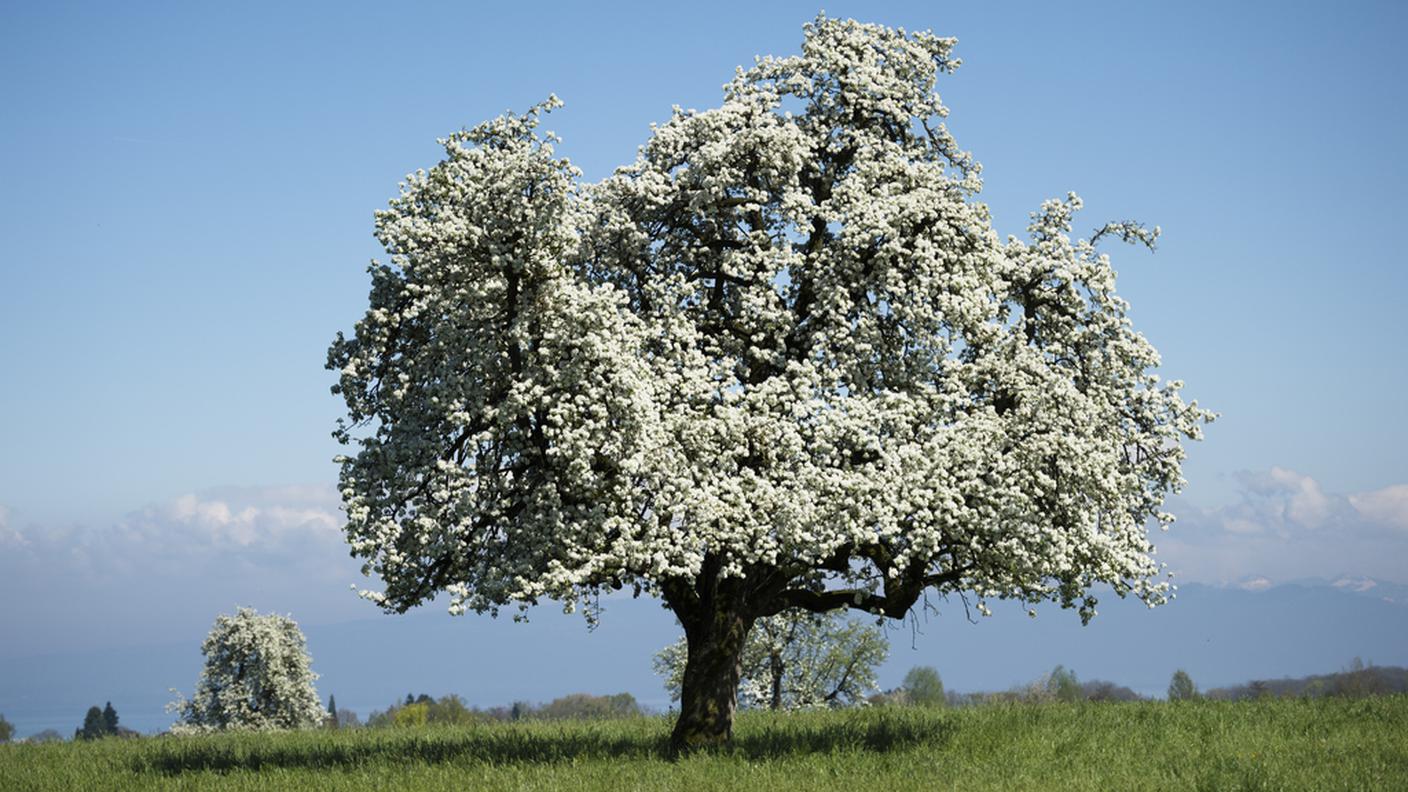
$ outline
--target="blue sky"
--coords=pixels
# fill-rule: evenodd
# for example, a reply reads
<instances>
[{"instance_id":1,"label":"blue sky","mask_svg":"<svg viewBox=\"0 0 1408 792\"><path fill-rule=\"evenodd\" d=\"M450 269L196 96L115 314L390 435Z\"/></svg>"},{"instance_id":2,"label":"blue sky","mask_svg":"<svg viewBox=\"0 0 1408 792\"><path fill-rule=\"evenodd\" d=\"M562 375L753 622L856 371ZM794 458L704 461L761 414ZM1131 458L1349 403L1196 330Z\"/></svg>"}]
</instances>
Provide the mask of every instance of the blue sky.
<instances>
[{"instance_id":1,"label":"blue sky","mask_svg":"<svg viewBox=\"0 0 1408 792\"><path fill-rule=\"evenodd\" d=\"M72 4L8 3L0 12L0 226L7 244L0 295L0 597L32 604L0 611L0 656L64 650L117 642L198 639L215 614L239 602L324 623L373 613L347 591L359 578L338 536L331 429L341 409L322 366L328 342L365 310L368 260L379 255L370 222L406 172L435 162L437 136L557 93L568 105L549 121L589 180L627 162L672 105L711 107L736 66L759 54L792 54L818 6L798 3L620 4ZM827 3L827 13L957 36L964 67L940 85L958 141L980 160L1000 232L1019 233L1041 199L1075 190L1086 199L1085 226L1131 217L1164 227L1159 253L1112 250L1135 322L1164 354L1165 375L1187 380L1187 393L1224 415L1192 450L1164 557L1186 579L1212 583L1352 574L1408 583L1408 422L1404 417L1405 255L1393 239L1408 208L1408 84L1399 52L1408 6L1396 3L870 3Z\"/></svg>"}]
</instances>

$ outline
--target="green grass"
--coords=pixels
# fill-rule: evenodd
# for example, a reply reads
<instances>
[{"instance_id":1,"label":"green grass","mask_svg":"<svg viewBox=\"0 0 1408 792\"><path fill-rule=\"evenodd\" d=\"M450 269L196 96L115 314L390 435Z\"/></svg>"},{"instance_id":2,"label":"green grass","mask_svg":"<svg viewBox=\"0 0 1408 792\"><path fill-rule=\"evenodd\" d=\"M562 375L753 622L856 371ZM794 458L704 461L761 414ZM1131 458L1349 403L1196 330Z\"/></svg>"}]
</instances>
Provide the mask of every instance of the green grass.
<instances>
[{"instance_id":1,"label":"green grass","mask_svg":"<svg viewBox=\"0 0 1408 792\"><path fill-rule=\"evenodd\" d=\"M671 722L663 718L592 722L537 722L470 727L226 735L34 745L0 746L0 790L479 790L776 790L1097 790L1408 790L1408 695L1373 699L994 706L954 711L879 709L795 714L743 713L736 726L736 744L730 751L670 761L664 749Z\"/></svg>"}]
</instances>

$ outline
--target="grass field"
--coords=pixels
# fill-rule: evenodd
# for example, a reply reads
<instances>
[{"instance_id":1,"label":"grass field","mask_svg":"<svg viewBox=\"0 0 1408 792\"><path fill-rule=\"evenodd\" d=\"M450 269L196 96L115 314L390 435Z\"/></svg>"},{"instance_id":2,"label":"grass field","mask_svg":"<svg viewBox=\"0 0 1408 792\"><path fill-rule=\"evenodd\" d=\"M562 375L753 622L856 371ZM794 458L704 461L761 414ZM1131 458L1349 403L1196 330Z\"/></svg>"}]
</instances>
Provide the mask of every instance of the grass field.
<instances>
[{"instance_id":1,"label":"grass field","mask_svg":"<svg viewBox=\"0 0 1408 792\"><path fill-rule=\"evenodd\" d=\"M1103 703L992 706L958 710L876 709L793 714L743 713L736 724L736 745L727 752L672 761L664 753L670 722L664 718L590 722L532 722L452 728L323 731L0 746L0 790L475 790L482 789L567 790L864 790L1408 790L1408 695L1370 699L1268 700L1247 702Z\"/></svg>"}]
</instances>

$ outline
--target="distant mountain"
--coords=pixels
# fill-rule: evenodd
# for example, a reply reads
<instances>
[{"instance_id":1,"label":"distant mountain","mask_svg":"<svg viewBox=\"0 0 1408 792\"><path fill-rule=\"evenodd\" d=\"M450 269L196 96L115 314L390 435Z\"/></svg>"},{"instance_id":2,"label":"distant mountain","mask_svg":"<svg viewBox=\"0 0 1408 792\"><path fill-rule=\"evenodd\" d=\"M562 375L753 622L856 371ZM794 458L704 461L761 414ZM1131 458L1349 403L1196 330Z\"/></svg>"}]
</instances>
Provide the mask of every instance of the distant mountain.
<instances>
[{"instance_id":1,"label":"distant mountain","mask_svg":"<svg viewBox=\"0 0 1408 792\"><path fill-rule=\"evenodd\" d=\"M1408 586L1341 576L1333 579L1229 586L1183 585L1172 603L1152 611L1137 601L1102 595L1098 617L1084 629L1075 613L1044 605L1033 620L1018 603L992 603L994 617L968 619L959 597L936 601L937 612L888 629L892 650L878 677L882 688L896 687L908 669L919 664L938 668L948 689L957 691L1002 690L1029 682L1059 663L1076 672L1081 680L1105 679L1148 696L1162 696L1174 669L1185 668L1202 690L1253 681L1342 671L1356 656L1380 666L1408 665ZM453 618L431 611L324 625L304 625L323 697L334 693L340 705L365 717L410 693L460 693L470 705L489 706L520 700L541 702L572 693L630 693L647 708L666 709L670 703L651 667L651 655L678 634L672 616L653 601L611 597L599 628L589 631L581 618L548 606L532 610L529 624L472 616ZM90 705L112 701L126 726L149 732L166 728L172 720L162 709L173 687L190 693L200 669L199 634L180 643L0 660L0 709L23 737L49 727L70 735Z\"/></svg>"},{"instance_id":2,"label":"distant mountain","mask_svg":"<svg viewBox=\"0 0 1408 792\"><path fill-rule=\"evenodd\" d=\"M1306 578L1278 582L1262 576L1252 576L1241 580L1229 587L1249 591L1262 591L1282 585L1290 585L1311 588L1332 588L1344 593L1355 594L1393 604L1408 606L1408 585L1394 583L1363 576L1344 575L1333 578Z\"/></svg>"},{"instance_id":3,"label":"distant mountain","mask_svg":"<svg viewBox=\"0 0 1408 792\"><path fill-rule=\"evenodd\" d=\"M1408 585L1397 584L1358 576L1343 576L1328 584L1333 587L1343 591L1381 600L1388 603L1408 607Z\"/></svg>"}]
</instances>

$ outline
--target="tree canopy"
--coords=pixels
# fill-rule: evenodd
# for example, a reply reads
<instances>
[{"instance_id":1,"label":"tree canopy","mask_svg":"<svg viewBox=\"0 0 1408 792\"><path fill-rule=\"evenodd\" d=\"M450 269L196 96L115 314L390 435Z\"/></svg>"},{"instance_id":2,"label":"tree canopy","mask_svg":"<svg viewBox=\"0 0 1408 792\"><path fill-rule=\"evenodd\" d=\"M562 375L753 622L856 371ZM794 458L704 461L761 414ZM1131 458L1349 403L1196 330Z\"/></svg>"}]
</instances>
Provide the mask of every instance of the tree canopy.
<instances>
[{"instance_id":1,"label":"tree canopy","mask_svg":"<svg viewBox=\"0 0 1408 792\"><path fill-rule=\"evenodd\" d=\"M900 619L926 595L969 590L983 613L992 598L1049 599L1093 617L1097 583L1157 605L1167 593L1145 525L1170 523L1161 503L1181 482L1182 443L1212 417L1153 372L1160 357L1129 322L1102 239L1153 243L1159 230L1118 222L1072 238L1077 196L1048 200L1032 217L1028 241L1000 238L979 195L980 167L948 132L936 82L958 66L953 39L820 16L807 26L800 56L763 58L729 82L719 108L675 111L623 169L589 185L538 126L558 100L445 137L443 161L408 177L375 226L390 261L371 265L370 307L349 338L339 334L328 355L349 414L335 435L355 450L340 459L348 541L383 586L363 594L389 611L404 611L444 591L452 611L492 612L549 598L591 605L604 588L660 596L684 626L689 653L676 746L727 741L744 642L755 621L795 607L821 613L846 607Z\"/></svg>"},{"instance_id":2,"label":"tree canopy","mask_svg":"<svg viewBox=\"0 0 1408 792\"><path fill-rule=\"evenodd\" d=\"M1074 671L1058 664L1044 679L1044 691L1046 695L1055 700L1065 702L1075 702L1085 698L1085 693Z\"/></svg>"},{"instance_id":3,"label":"tree canopy","mask_svg":"<svg viewBox=\"0 0 1408 792\"><path fill-rule=\"evenodd\" d=\"M96 740L108 735L104 722L102 710L95 705L87 710L83 724L75 730L75 739L88 740Z\"/></svg>"},{"instance_id":4,"label":"tree canopy","mask_svg":"<svg viewBox=\"0 0 1408 792\"><path fill-rule=\"evenodd\" d=\"M915 666L906 673L901 688L905 695L905 702L919 706L942 707L946 702L946 693L940 676L937 670L930 666Z\"/></svg>"},{"instance_id":5,"label":"tree canopy","mask_svg":"<svg viewBox=\"0 0 1408 792\"><path fill-rule=\"evenodd\" d=\"M326 713L314 685L317 675L312 670L303 634L293 619L275 614L259 614L250 608L239 608L234 615L219 615L201 647L206 662L191 700L179 699L168 707L179 713L179 721L172 731L201 731L230 729L264 730L309 728L323 724Z\"/></svg>"},{"instance_id":6,"label":"tree canopy","mask_svg":"<svg viewBox=\"0 0 1408 792\"><path fill-rule=\"evenodd\" d=\"M1194 700L1199 698L1199 693L1196 685L1189 674L1184 669L1177 669L1171 676L1167 692L1168 701L1177 701Z\"/></svg>"}]
</instances>

